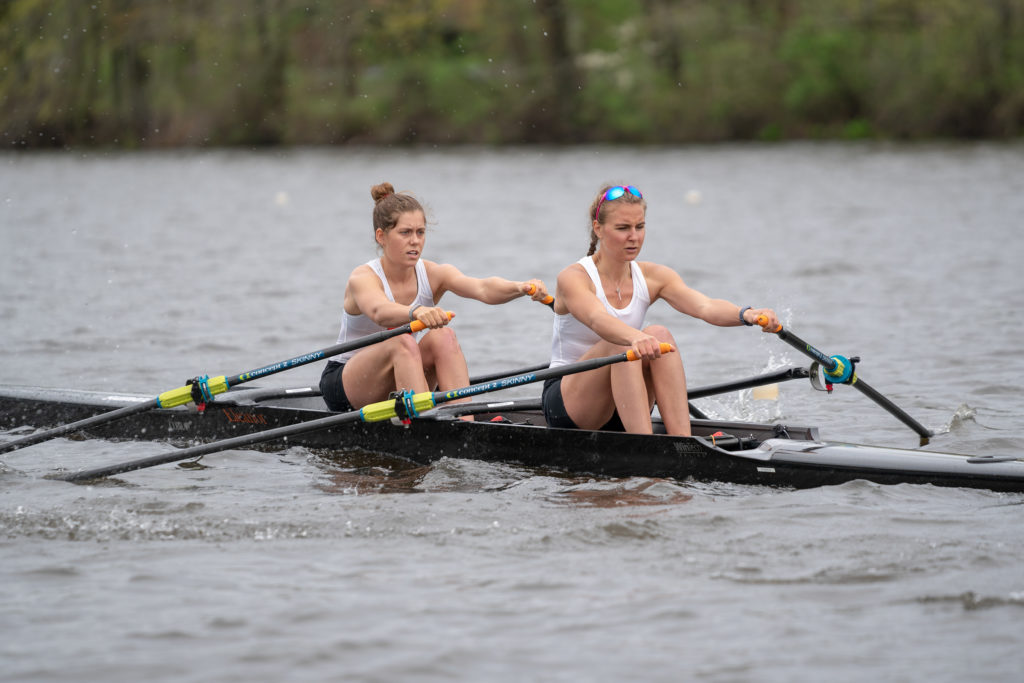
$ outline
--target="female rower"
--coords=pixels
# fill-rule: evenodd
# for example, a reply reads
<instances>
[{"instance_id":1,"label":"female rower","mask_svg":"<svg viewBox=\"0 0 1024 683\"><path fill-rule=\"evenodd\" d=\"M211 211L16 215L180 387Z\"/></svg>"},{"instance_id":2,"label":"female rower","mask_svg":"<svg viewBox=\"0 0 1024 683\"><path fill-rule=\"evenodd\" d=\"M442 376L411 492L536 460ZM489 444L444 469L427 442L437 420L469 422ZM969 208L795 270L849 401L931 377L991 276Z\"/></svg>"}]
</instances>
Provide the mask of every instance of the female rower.
<instances>
[{"instance_id":1,"label":"female rower","mask_svg":"<svg viewBox=\"0 0 1024 683\"><path fill-rule=\"evenodd\" d=\"M497 277L480 279L466 276L452 265L435 263L421 258L426 236L425 213L420 203L410 194L396 193L390 182L372 186L374 236L381 256L355 268L349 278L345 291L338 344L417 320L430 329L416 337L406 334L340 355L328 362L319 383L323 396L330 410L350 411L387 398L395 390L425 391L455 389L469 384L467 365L454 331L445 327L450 322L447 313L436 305L446 292L492 304L501 304L526 294L539 301L547 297L546 285L538 279L516 282Z\"/></svg>"},{"instance_id":2,"label":"female rower","mask_svg":"<svg viewBox=\"0 0 1024 683\"><path fill-rule=\"evenodd\" d=\"M656 402L668 434L690 435L690 427L685 376L680 353L660 354L662 341L677 346L671 333L661 325L644 326L645 313L651 304L661 298L676 310L718 326L752 325L763 314L770 330L778 326L777 316L771 309L743 307L722 299L713 299L686 285L678 273L666 266L637 259L645 237L646 202L636 186L605 186L590 205L588 219L591 225L590 248L587 256L562 270L558 277L551 359L551 367L590 358L612 355L631 349L642 358L639 362L626 362L545 382L543 393L544 412L548 426L589 429L622 429L634 433L652 433L651 409Z\"/></svg>"}]
</instances>

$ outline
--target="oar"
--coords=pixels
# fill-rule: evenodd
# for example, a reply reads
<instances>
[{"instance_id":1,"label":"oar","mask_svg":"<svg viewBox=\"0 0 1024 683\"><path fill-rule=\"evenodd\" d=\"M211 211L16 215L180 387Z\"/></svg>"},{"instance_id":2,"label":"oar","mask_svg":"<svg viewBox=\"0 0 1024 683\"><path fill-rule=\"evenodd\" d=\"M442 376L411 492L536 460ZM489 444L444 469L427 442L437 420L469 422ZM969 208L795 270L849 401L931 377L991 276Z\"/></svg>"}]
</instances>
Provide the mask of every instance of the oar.
<instances>
[{"instance_id":1,"label":"oar","mask_svg":"<svg viewBox=\"0 0 1024 683\"><path fill-rule=\"evenodd\" d=\"M377 343L400 335L425 329L425 325L419 321L414 321L395 328L379 332L245 372L229 377L221 376L213 378L203 377L188 381L185 386L164 392L155 398L38 433L0 445L0 453L8 452L90 427L109 423L139 413L154 409L165 409L194 402L201 404L213 400L214 395L226 392L230 388L263 377ZM448 312L449 318L454 316L453 312Z\"/></svg>"},{"instance_id":2,"label":"oar","mask_svg":"<svg viewBox=\"0 0 1024 683\"><path fill-rule=\"evenodd\" d=\"M513 374L521 374L541 370L549 367L549 362L544 362L539 364L518 369L511 371L500 371L485 375L470 377L468 382L475 384L486 382L504 377Z\"/></svg>"},{"instance_id":3,"label":"oar","mask_svg":"<svg viewBox=\"0 0 1024 683\"><path fill-rule=\"evenodd\" d=\"M840 355L828 356L779 324L777 329L768 331L778 334L779 338L814 360L821 365L827 382L831 384L849 384L879 405L914 431L920 436L920 445L927 445L933 433L858 376L855 369L856 358L851 359ZM758 317L758 322L762 327L767 328L767 319L764 315Z\"/></svg>"},{"instance_id":4,"label":"oar","mask_svg":"<svg viewBox=\"0 0 1024 683\"><path fill-rule=\"evenodd\" d=\"M768 373L738 380L696 388L687 391L688 399L697 399L719 394L767 385L797 379L807 378L809 374L807 368L791 366Z\"/></svg>"},{"instance_id":5,"label":"oar","mask_svg":"<svg viewBox=\"0 0 1024 683\"><path fill-rule=\"evenodd\" d=\"M370 404L358 410L184 449L173 452L111 466L52 477L67 481L85 481L192 458L216 452L325 429L352 422L378 422L397 417L406 420L446 402L543 380L591 370L619 362L636 360L638 356L631 350L616 355L586 360L529 373L507 376L501 379L447 391L413 393L409 391L393 399ZM675 351L670 344L661 344L662 353Z\"/></svg>"}]
</instances>

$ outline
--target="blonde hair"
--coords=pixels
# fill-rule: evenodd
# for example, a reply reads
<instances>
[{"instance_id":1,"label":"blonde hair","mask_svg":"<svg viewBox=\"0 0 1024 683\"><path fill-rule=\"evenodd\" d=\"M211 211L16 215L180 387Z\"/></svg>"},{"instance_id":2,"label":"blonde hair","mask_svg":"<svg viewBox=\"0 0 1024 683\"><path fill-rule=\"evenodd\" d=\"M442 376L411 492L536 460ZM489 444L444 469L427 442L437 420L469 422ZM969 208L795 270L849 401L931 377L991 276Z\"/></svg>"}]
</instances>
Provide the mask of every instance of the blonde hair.
<instances>
[{"instance_id":1,"label":"blonde hair","mask_svg":"<svg viewBox=\"0 0 1024 683\"><path fill-rule=\"evenodd\" d=\"M598 239L593 227L594 220L603 225L607 215L606 209L610 204L617 203L640 204L646 209L646 202L642 197L638 197L630 192L625 192L614 200L603 200L604 195L613 187L625 187L624 185L606 184L599 192L591 203L588 213L588 223L590 235L590 243L587 256L593 255L596 250Z\"/></svg>"}]
</instances>

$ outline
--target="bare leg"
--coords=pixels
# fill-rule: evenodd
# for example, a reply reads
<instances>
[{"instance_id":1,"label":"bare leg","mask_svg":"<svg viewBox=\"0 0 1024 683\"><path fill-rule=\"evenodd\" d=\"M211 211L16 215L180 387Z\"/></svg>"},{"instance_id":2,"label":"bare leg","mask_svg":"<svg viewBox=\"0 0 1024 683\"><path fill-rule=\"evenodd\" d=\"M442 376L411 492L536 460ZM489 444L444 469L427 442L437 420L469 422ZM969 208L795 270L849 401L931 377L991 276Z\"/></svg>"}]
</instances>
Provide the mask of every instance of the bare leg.
<instances>
[{"instance_id":1,"label":"bare leg","mask_svg":"<svg viewBox=\"0 0 1024 683\"><path fill-rule=\"evenodd\" d=\"M652 433L650 410L656 400L668 434L689 435L690 430L685 378L680 353L665 354L653 361L619 363L600 369L567 376L561 381L562 395L568 415L580 429L598 429L608 421L616 409L626 431L632 433ZM586 359L611 355L625 351L624 347L601 341L589 349L582 359ZM644 329L647 333L678 348L672 335L665 327L655 325Z\"/></svg>"},{"instance_id":2,"label":"bare leg","mask_svg":"<svg viewBox=\"0 0 1024 683\"><path fill-rule=\"evenodd\" d=\"M447 327L429 331L420 341L419 345L423 362L423 366L428 383L432 389L435 385L440 391L461 388L469 385L469 375L466 361L454 331ZM462 416L463 421L473 421L473 416ZM452 403L469 402L469 398L452 401Z\"/></svg>"},{"instance_id":3,"label":"bare leg","mask_svg":"<svg viewBox=\"0 0 1024 683\"><path fill-rule=\"evenodd\" d=\"M685 374L678 346L670 332L664 326L648 326L644 331L662 341L672 344L678 351L663 355L649 364L648 371L651 380L652 398L656 401L667 432L674 435L691 435Z\"/></svg>"},{"instance_id":4,"label":"bare leg","mask_svg":"<svg viewBox=\"0 0 1024 683\"><path fill-rule=\"evenodd\" d=\"M611 377L611 368L616 366L607 366L597 369L566 376L561 380L561 388L562 398L569 416L580 429L598 429L608 422L616 408L612 390ZM625 348L601 340L592 347L582 356L581 360L606 356L621 353Z\"/></svg>"},{"instance_id":5,"label":"bare leg","mask_svg":"<svg viewBox=\"0 0 1024 683\"><path fill-rule=\"evenodd\" d=\"M618 415L626 431L630 433L649 434L653 432L650 412L652 404L645 378L645 368L642 362L625 362L616 364L610 367L610 389Z\"/></svg>"},{"instance_id":6,"label":"bare leg","mask_svg":"<svg viewBox=\"0 0 1024 683\"><path fill-rule=\"evenodd\" d=\"M374 402L386 399L391 392L400 389L421 392L428 390L427 380L424 374L420 350L414 338L410 334L401 336L370 346L360 351L346 363L342 375L342 379L346 395L353 406L358 408Z\"/></svg>"}]
</instances>

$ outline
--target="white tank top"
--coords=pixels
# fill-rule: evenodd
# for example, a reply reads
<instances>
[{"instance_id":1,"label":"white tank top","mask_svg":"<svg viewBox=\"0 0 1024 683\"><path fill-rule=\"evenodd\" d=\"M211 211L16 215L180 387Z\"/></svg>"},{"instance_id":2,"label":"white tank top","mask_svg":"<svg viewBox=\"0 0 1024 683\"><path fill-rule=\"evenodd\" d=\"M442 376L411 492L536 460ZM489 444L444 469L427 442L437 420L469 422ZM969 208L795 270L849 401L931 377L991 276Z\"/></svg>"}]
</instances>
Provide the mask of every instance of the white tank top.
<instances>
[{"instance_id":1,"label":"white tank top","mask_svg":"<svg viewBox=\"0 0 1024 683\"><path fill-rule=\"evenodd\" d=\"M354 315L349 314L343 307L341 325L337 343L343 343L388 329L377 324L364 314ZM417 293L412 305L434 306L433 295L427 275L425 266L422 260L418 260L415 267L417 280ZM385 294L390 301L395 301L394 297L382 268L381 261L377 258L366 263L381 280ZM335 356L331 360L343 363L356 354L361 348ZM420 332L417 337L421 336L426 332Z\"/></svg>"},{"instance_id":2,"label":"white tank top","mask_svg":"<svg viewBox=\"0 0 1024 683\"><path fill-rule=\"evenodd\" d=\"M645 279L639 265L634 261L630 263L633 286L633 296L625 308L619 309L613 308L607 299L596 267L591 256L586 256L578 261L594 283L597 297L605 307L608 313L635 329L642 329L645 316L651 302ZM554 317L550 368L578 361L589 348L601 340L600 336L568 313Z\"/></svg>"}]
</instances>

